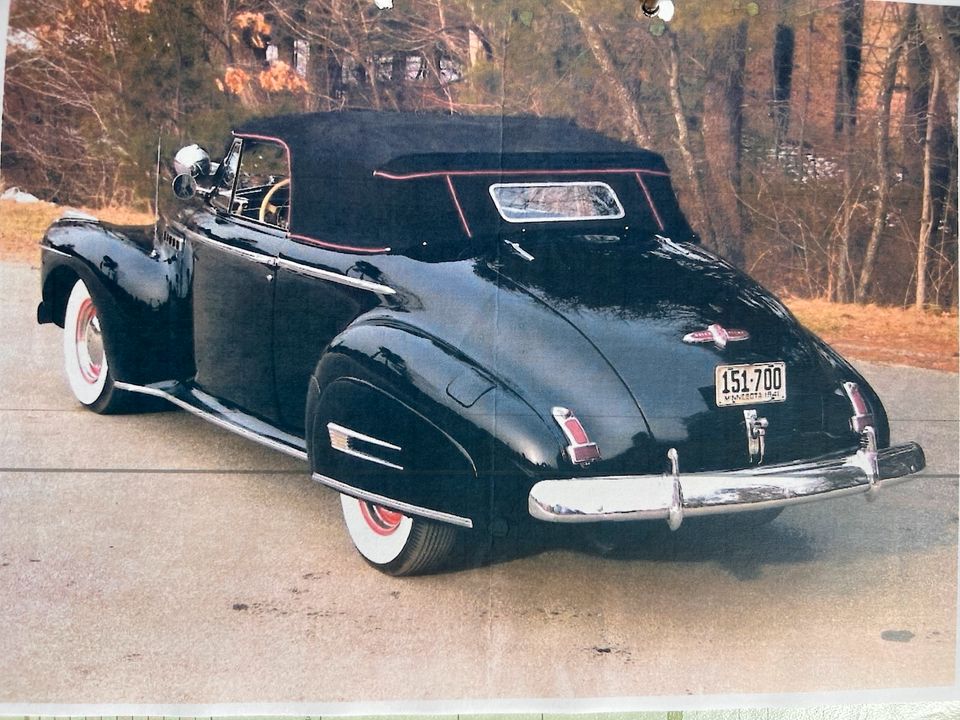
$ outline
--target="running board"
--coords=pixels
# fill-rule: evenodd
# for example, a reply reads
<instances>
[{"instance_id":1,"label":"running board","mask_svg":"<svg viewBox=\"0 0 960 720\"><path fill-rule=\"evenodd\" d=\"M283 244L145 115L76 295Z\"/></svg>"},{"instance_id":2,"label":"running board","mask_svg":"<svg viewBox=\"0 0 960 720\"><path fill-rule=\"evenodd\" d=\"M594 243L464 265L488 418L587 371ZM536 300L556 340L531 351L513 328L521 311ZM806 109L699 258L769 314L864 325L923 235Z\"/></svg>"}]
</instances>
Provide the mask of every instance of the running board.
<instances>
[{"instance_id":1,"label":"running board","mask_svg":"<svg viewBox=\"0 0 960 720\"><path fill-rule=\"evenodd\" d=\"M262 420L229 406L212 396L194 387L179 382L171 381L142 386L118 381L114 386L120 390L161 398L220 427L270 448L302 460L307 460L306 443L302 438L287 433Z\"/></svg>"}]
</instances>

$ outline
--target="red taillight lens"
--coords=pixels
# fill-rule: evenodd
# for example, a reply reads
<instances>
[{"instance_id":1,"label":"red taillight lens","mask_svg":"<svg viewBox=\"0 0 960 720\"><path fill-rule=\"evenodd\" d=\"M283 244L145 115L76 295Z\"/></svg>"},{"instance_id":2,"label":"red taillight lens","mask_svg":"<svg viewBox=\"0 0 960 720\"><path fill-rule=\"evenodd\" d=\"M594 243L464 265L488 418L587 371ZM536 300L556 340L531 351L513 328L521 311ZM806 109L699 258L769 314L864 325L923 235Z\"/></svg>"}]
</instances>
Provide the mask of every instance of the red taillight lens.
<instances>
[{"instance_id":1,"label":"red taillight lens","mask_svg":"<svg viewBox=\"0 0 960 720\"><path fill-rule=\"evenodd\" d=\"M563 427L566 429L568 437L576 444L585 444L589 442L588 437L579 420L575 417L570 417L563 422Z\"/></svg>"}]
</instances>

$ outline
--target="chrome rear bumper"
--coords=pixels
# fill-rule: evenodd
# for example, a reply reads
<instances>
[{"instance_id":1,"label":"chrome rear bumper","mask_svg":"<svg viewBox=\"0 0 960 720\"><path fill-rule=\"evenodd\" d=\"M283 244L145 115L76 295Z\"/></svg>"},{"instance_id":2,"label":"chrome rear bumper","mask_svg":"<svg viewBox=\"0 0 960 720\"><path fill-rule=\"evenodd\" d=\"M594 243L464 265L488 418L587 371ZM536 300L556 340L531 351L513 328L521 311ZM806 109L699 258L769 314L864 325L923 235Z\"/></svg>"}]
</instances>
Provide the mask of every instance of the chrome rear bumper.
<instances>
[{"instance_id":1,"label":"chrome rear bumper","mask_svg":"<svg viewBox=\"0 0 960 720\"><path fill-rule=\"evenodd\" d=\"M545 480L534 485L528 496L529 513L536 519L553 522L586 522L666 519L673 530L679 527L684 517L759 510L866 492L869 500L875 496L880 486L902 481L925 467L923 450L916 442L876 451L872 431L870 427L864 437L864 447L853 454L828 456L805 462L726 472L702 472L681 476L677 470L662 475L624 476Z\"/></svg>"}]
</instances>

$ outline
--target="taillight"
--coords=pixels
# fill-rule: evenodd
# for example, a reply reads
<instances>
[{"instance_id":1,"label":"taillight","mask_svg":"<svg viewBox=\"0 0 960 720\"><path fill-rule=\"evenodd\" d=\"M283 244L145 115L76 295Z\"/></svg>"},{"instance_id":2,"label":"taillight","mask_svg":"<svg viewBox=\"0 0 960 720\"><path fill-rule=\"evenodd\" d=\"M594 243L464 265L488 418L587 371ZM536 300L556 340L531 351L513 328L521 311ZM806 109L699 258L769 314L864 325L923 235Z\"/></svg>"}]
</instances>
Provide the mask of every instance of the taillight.
<instances>
[{"instance_id":1,"label":"taillight","mask_svg":"<svg viewBox=\"0 0 960 720\"><path fill-rule=\"evenodd\" d=\"M562 431L568 443L566 450L568 456L573 463L580 465L586 465L600 459L600 452L596 443L591 442L587 433L578 419L569 409L561 407L553 407L552 414Z\"/></svg>"}]
</instances>

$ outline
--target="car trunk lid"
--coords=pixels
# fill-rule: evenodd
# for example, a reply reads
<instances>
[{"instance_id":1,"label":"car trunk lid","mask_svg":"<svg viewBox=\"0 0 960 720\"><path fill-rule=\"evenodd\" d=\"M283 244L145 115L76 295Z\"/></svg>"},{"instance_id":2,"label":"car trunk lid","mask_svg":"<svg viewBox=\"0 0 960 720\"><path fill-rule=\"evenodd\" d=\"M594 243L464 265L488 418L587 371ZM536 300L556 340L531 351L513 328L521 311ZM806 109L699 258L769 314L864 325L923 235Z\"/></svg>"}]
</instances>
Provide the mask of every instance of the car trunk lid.
<instances>
[{"instance_id":1,"label":"car trunk lid","mask_svg":"<svg viewBox=\"0 0 960 720\"><path fill-rule=\"evenodd\" d=\"M637 403L659 448L676 447L685 470L707 470L785 461L847 446L852 439L845 429L830 428L825 420L824 398L838 399L839 386L806 333L779 301L723 260L694 245L677 243L663 238L643 239L625 236L554 236L538 240L534 237L513 238L533 260L505 247L494 265L498 273L566 318L607 359ZM786 375L785 400L774 402L747 402L719 408L716 391L717 367L738 365L755 366L782 362ZM762 449L748 439L748 433L766 420Z\"/></svg>"}]
</instances>

